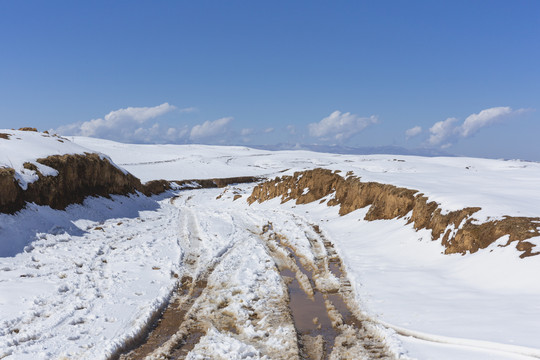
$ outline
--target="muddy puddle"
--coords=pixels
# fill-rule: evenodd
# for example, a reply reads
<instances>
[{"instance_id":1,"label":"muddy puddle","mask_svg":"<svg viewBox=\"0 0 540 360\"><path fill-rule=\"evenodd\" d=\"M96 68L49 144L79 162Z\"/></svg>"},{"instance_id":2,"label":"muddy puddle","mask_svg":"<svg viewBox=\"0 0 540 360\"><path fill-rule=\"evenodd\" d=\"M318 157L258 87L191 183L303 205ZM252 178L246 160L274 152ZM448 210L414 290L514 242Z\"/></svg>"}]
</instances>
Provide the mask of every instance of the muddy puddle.
<instances>
[{"instance_id":1,"label":"muddy puddle","mask_svg":"<svg viewBox=\"0 0 540 360\"><path fill-rule=\"evenodd\" d=\"M282 277L287 286L289 297L289 306L298 337L300 353L300 358L314 360L325 360L331 357L346 358L381 359L390 359L384 345L366 330L361 320L356 316L347 303L351 301L352 288L342 267L342 263L331 242L324 238L318 226L311 227L317 235L317 239L310 239L314 253L317 246L325 251L325 257L315 256L315 262L311 263L304 258L299 257L296 250L286 242L286 238L274 232L273 224L269 223L263 227L262 234L286 252L286 256L291 260L276 259ZM324 276L330 274L339 280L339 288L319 288L313 276ZM346 350L354 343L357 349L350 351ZM274 249L274 255L280 253Z\"/></svg>"},{"instance_id":2,"label":"muddy puddle","mask_svg":"<svg viewBox=\"0 0 540 360\"><path fill-rule=\"evenodd\" d=\"M352 314L338 294L329 295L318 290L315 286L312 276L312 272L307 270L302 264L300 260L292 248L288 246L283 246L278 239L278 244L282 245L287 251L298 267L299 271L306 275L313 290L313 294L307 293L302 287L297 278L297 274L288 268L281 269L280 273L288 287L289 299L289 305L294 324L297 331L300 342L300 347L303 357L310 359L328 359L332 351L336 337L339 335L339 331L333 326L333 321L327 309L327 302L330 301L330 306L334 306L338 312L345 311L347 315L352 316ZM339 279L342 275L340 267L333 266L333 274Z\"/></svg>"}]
</instances>

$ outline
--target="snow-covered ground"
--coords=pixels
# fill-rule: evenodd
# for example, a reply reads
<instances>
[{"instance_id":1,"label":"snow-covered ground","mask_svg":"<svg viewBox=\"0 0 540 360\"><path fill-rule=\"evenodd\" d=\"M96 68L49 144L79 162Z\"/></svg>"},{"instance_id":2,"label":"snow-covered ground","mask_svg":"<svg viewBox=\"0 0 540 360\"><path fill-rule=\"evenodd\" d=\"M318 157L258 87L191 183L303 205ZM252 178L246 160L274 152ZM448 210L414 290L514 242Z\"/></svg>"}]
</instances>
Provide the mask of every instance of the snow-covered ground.
<instances>
[{"instance_id":1,"label":"snow-covered ground","mask_svg":"<svg viewBox=\"0 0 540 360\"><path fill-rule=\"evenodd\" d=\"M384 333L396 354L421 359L523 359L540 357L540 283L535 279L540 270L540 256L521 259L514 246L500 247L495 244L474 254L445 256L440 242L432 241L427 231L416 231L402 220L362 221L366 208L339 217L337 208L319 204L295 205L292 201L281 205L277 199L249 206L245 201L254 184L245 184L234 190L243 197L233 202L233 190L216 189L176 191L184 201L171 202L167 194L149 199L136 196L108 199L89 199L82 205L71 206L64 212L31 205L17 215L0 215L0 242L3 246L12 239L29 244L24 251L13 257L0 258L0 358L105 358L143 328L154 312L166 302L177 279L187 272L198 272L213 259L222 257L222 276L230 278L239 289L243 301L254 301L247 293L263 285L278 294L280 290L273 275L262 281L259 274L265 274L266 253L251 242L251 233L267 222L281 224L293 245L309 256L301 224L317 224L342 258L362 309L369 317L391 329ZM419 190L447 210L456 210L468 206L481 206L483 211L474 217L540 216L540 163L462 158L430 158L383 155L355 156L301 152L271 152L238 147L186 145L128 145L88 138L69 138L79 145L109 155L114 161L144 181L162 178L174 180L254 175L270 176L318 167L352 172L366 181L377 181ZM248 333L233 338L213 329L193 351L204 355L217 342L216 351L231 351L256 358L287 339L290 329L285 325L264 344L254 342ZM184 260L193 250L201 253L200 266L191 270ZM194 230L201 241L197 250L189 239ZM20 228L32 229L18 234ZM243 268L233 267L237 260Z\"/></svg>"},{"instance_id":2,"label":"snow-covered ground","mask_svg":"<svg viewBox=\"0 0 540 360\"><path fill-rule=\"evenodd\" d=\"M177 180L240 176L274 176L284 170L289 170L284 174L319 167L346 172L351 171L365 181L374 181L418 190L428 196L430 200L439 202L446 211L459 210L467 206L482 207L481 211L475 214L475 218L498 217L503 215L536 217L540 215L540 192L537 187L540 176L540 163L512 160L508 161L458 157L426 157L391 155L347 155L318 153L306 151L267 151L241 147L204 146L198 145L129 145L94 138L70 137L75 143L111 156L113 161L144 181L155 179Z\"/></svg>"}]
</instances>

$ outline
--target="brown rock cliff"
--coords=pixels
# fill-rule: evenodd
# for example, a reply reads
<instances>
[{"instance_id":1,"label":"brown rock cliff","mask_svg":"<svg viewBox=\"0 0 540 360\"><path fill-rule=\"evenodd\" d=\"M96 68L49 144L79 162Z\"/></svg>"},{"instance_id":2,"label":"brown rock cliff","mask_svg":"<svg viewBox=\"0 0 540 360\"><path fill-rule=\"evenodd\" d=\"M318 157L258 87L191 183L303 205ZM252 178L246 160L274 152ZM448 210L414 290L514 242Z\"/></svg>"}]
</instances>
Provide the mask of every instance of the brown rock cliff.
<instances>
[{"instance_id":1,"label":"brown rock cliff","mask_svg":"<svg viewBox=\"0 0 540 360\"><path fill-rule=\"evenodd\" d=\"M535 245L525 240L539 235L540 218L513 217L507 216L500 220L477 223L472 215L481 208L472 207L444 214L438 204L432 201L418 191L375 182L361 182L359 178L352 176L345 178L327 169L315 169L296 173L292 176L279 177L257 185L248 199L249 203L266 201L280 196L282 203L295 199L297 204L304 204L319 200L329 195L335 195L327 202L327 206L340 206L339 214L343 215L370 205L364 219L368 221L401 218L410 215L407 222L412 224L416 230L423 229L431 230L432 240L440 239L446 248L445 253L473 253L488 246L504 235L510 235L507 244L515 243L517 249L522 252L521 257L536 255L540 252L532 252Z\"/></svg>"}]
</instances>

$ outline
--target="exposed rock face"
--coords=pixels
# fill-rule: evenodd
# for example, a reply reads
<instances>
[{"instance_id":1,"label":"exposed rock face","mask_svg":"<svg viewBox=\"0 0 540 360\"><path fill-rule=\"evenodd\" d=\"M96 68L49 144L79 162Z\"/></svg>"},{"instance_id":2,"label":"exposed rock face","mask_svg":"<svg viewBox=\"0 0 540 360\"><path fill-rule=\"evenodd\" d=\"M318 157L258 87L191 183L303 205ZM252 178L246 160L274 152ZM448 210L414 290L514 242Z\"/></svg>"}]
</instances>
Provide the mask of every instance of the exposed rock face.
<instances>
[{"instance_id":1,"label":"exposed rock face","mask_svg":"<svg viewBox=\"0 0 540 360\"><path fill-rule=\"evenodd\" d=\"M514 242L517 249L522 252L521 257L536 255L540 252L533 252L534 244L524 241L539 235L540 218L512 217L508 216L501 220L490 221L480 224L471 216L481 208L476 207L464 209L443 214L437 203L431 201L418 191L374 182L361 182L359 178L352 176L345 178L334 172L324 169L315 169L296 173L292 176L283 176L257 185L248 199L249 203L266 201L280 196L283 203L295 198L297 204L304 204L319 200L334 193L333 198L328 201L327 206L340 206L339 214L344 215L361 208L370 206L364 220L376 220L400 218L410 215L408 223L413 223L414 229L430 229L433 240L440 239L446 248L445 253L473 253L486 247L502 236L509 235L509 240L506 245Z\"/></svg>"},{"instance_id":2,"label":"exposed rock face","mask_svg":"<svg viewBox=\"0 0 540 360\"><path fill-rule=\"evenodd\" d=\"M180 180L171 181L163 180L153 180L144 184L141 192L148 196L162 193L163 192L174 188L173 183L180 187L205 188L222 188L232 184L247 183L257 182L262 179L257 177L247 176L245 177L215 178L211 179L202 179Z\"/></svg>"},{"instance_id":3,"label":"exposed rock face","mask_svg":"<svg viewBox=\"0 0 540 360\"><path fill-rule=\"evenodd\" d=\"M0 212L12 213L20 209L24 206L24 200L22 196L21 197L22 189L18 185L14 177L15 173L15 170L11 168L0 168Z\"/></svg>"},{"instance_id":4,"label":"exposed rock face","mask_svg":"<svg viewBox=\"0 0 540 360\"><path fill-rule=\"evenodd\" d=\"M35 128L31 127L23 127L18 129L21 131L28 131L33 132L37 132L39 131Z\"/></svg>"},{"instance_id":5,"label":"exposed rock face","mask_svg":"<svg viewBox=\"0 0 540 360\"><path fill-rule=\"evenodd\" d=\"M55 209L63 209L72 203L80 203L88 196L107 196L111 194L125 194L132 193L138 190L143 190L143 187L138 179L130 174L126 174L112 164L106 158L100 158L99 154L90 153L83 155L57 155L37 160L38 163L48 166L58 171L58 176L43 176L34 164L27 163L23 166L27 169L36 171L39 177L37 181L30 183L25 191L20 188L14 177L15 171L11 169L0 169L0 212L12 213L21 209L27 201L42 205L47 205Z\"/></svg>"}]
</instances>

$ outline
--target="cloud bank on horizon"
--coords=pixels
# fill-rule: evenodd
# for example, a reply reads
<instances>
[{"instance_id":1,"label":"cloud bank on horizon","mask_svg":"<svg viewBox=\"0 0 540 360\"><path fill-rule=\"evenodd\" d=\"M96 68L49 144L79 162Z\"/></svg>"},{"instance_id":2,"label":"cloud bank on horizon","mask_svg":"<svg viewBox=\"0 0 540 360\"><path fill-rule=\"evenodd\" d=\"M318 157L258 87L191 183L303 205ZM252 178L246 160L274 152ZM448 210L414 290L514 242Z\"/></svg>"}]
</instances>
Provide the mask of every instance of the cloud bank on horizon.
<instances>
[{"instance_id":1,"label":"cloud bank on horizon","mask_svg":"<svg viewBox=\"0 0 540 360\"><path fill-rule=\"evenodd\" d=\"M196 125L165 126L158 119L166 114L174 113L178 116L196 111L193 107L180 109L168 103L152 107L129 107L111 111L102 118L65 125L51 131L68 136L72 135L94 137L124 142L143 143L193 143L238 144L252 142L252 136L265 136L280 130L286 136L296 135L300 130L296 125L289 125L283 129L276 129L272 127L264 127L260 129L246 128L235 130L231 127L234 118L230 116L212 120L208 120ZM427 131L418 125L406 130L405 135L407 140L422 134L426 137L424 147L447 149L458 141L473 136L483 128L512 118L529 110L525 109L514 110L509 107L492 107L470 115L461 124L458 118L452 117L434 123ZM368 127L379 123L378 116L363 117L356 114L337 110L317 122L309 123L305 132L309 135L311 141L317 143L342 144L362 132Z\"/></svg>"},{"instance_id":2,"label":"cloud bank on horizon","mask_svg":"<svg viewBox=\"0 0 540 360\"><path fill-rule=\"evenodd\" d=\"M190 143L194 142L203 143L230 144L246 143L252 141L252 135L264 136L276 132L276 127L264 127L259 130L252 128L243 128L237 131L231 128L234 118L230 116L212 120L208 120L190 127L186 124L174 127L163 125L158 118L166 114L175 112L179 114L197 111L195 108L179 109L175 106L167 103L152 107L130 107L111 111L102 118L64 125L50 131L66 136L81 136L94 137L123 142L146 143ZM337 110L318 122L310 123L308 127L308 132L313 141L332 142L341 142L346 141L359 133L369 126L378 122L377 116L364 117L348 112L343 113ZM297 131L296 125L288 125L282 132L288 135L295 135Z\"/></svg>"}]
</instances>

